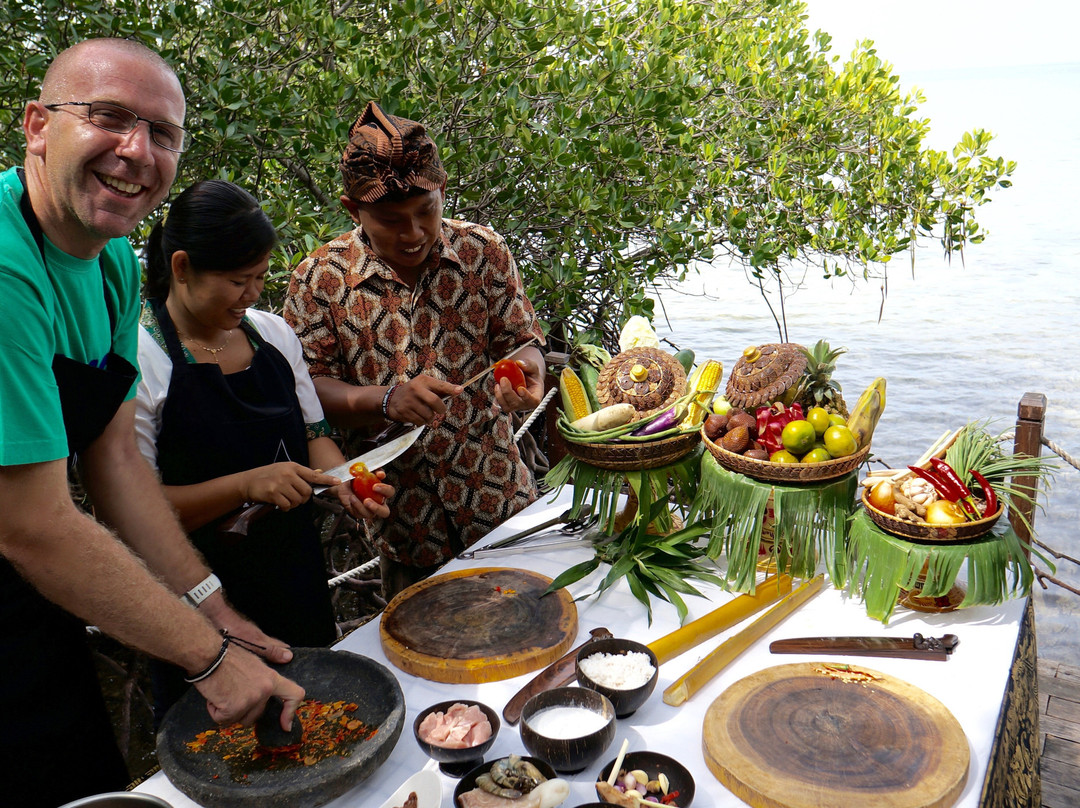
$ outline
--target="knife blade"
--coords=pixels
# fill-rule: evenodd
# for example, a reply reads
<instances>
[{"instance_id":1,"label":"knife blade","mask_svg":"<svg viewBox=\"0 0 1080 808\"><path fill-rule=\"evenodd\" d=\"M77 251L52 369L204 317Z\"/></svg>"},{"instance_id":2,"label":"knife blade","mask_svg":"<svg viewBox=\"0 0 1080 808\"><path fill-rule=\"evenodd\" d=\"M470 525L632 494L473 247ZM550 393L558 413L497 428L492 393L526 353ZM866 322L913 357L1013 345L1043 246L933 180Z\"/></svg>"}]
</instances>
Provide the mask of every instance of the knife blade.
<instances>
[{"instance_id":1,"label":"knife blade","mask_svg":"<svg viewBox=\"0 0 1080 808\"><path fill-rule=\"evenodd\" d=\"M384 466L405 452L414 444L426 427L421 425L412 427L403 433L353 458L338 466L329 469L325 473L343 480L348 480L352 475L350 470L356 463L364 463L367 468L374 470ZM327 490L328 486L316 486L312 488L315 495Z\"/></svg>"},{"instance_id":2,"label":"knife blade","mask_svg":"<svg viewBox=\"0 0 1080 808\"><path fill-rule=\"evenodd\" d=\"M593 641L612 637L611 632L603 626L590 631L590 638L550 665L528 683L508 701L503 710L503 718L510 725L516 724L520 717L525 703L533 696L544 691L569 684L576 677L576 658L579 651Z\"/></svg>"},{"instance_id":3,"label":"knife blade","mask_svg":"<svg viewBox=\"0 0 1080 808\"><path fill-rule=\"evenodd\" d=\"M770 652L775 653L793 653L862 656L912 659L947 660L960 641L955 634L947 634L940 638L926 637L917 633L912 637L896 637L870 636L789 638L775 641L770 644Z\"/></svg>"},{"instance_id":4,"label":"knife blade","mask_svg":"<svg viewBox=\"0 0 1080 808\"><path fill-rule=\"evenodd\" d=\"M422 425L417 426L405 425L394 425L398 429L384 431L379 437L387 437L387 442L382 443L350 460L325 472L343 481L348 480L353 476L350 471L351 467L361 461L372 470L380 468L400 455L412 446L426 427ZM240 537L247 536L251 523L275 510L276 506L266 503L251 503L220 523L218 531L225 536ZM328 490L329 486L312 486L313 495L318 495Z\"/></svg>"}]
</instances>

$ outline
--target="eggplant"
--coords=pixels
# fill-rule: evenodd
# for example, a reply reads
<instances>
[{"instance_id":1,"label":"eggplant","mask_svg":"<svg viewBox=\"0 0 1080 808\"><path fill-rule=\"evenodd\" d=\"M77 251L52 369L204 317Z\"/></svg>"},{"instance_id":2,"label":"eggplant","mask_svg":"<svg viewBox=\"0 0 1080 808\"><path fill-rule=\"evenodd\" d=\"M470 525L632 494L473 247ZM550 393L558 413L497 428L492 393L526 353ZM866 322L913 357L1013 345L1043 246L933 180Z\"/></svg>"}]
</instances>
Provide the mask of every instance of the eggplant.
<instances>
[{"instance_id":1,"label":"eggplant","mask_svg":"<svg viewBox=\"0 0 1080 808\"><path fill-rule=\"evenodd\" d=\"M654 435L672 429L678 425L686 413L686 406L681 404L677 403L629 434L638 437Z\"/></svg>"}]
</instances>

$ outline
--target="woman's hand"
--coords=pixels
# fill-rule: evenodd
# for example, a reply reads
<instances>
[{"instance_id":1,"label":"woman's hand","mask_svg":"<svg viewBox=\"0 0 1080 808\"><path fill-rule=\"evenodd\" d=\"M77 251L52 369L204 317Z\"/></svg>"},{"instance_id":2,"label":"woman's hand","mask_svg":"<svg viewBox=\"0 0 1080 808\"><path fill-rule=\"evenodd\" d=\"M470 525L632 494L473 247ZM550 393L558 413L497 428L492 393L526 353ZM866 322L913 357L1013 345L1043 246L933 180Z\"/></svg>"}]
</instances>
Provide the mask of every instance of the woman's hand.
<instances>
[{"instance_id":1,"label":"woman's hand","mask_svg":"<svg viewBox=\"0 0 1080 808\"><path fill-rule=\"evenodd\" d=\"M261 502L275 505L283 511L287 511L308 501L312 495L312 486L317 485L331 486L337 485L338 479L334 477L293 462L282 462L252 469L242 474L242 495L245 502Z\"/></svg>"},{"instance_id":2,"label":"woman's hand","mask_svg":"<svg viewBox=\"0 0 1080 808\"><path fill-rule=\"evenodd\" d=\"M391 511L385 502L397 492L392 486L383 482L386 473L380 469L374 472L380 482L375 485L373 491L382 500L377 500L371 497L361 500L354 492L350 481L345 481L333 489L337 495L339 500L349 513L357 519L371 521L388 518Z\"/></svg>"}]
</instances>

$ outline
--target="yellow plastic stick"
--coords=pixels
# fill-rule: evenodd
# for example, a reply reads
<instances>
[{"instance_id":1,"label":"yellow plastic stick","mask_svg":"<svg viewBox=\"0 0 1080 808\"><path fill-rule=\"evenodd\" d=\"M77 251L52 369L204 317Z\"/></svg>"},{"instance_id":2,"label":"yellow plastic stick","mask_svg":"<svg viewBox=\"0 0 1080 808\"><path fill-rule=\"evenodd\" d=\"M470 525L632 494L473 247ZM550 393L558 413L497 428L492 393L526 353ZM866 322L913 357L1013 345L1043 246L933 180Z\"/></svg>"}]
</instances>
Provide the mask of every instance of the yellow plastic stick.
<instances>
[{"instance_id":1,"label":"yellow plastic stick","mask_svg":"<svg viewBox=\"0 0 1080 808\"><path fill-rule=\"evenodd\" d=\"M824 578L820 575L803 584L744 629L723 643L664 691L662 701L673 706L679 706L685 702L751 645L822 589Z\"/></svg>"},{"instance_id":2,"label":"yellow plastic stick","mask_svg":"<svg viewBox=\"0 0 1080 808\"><path fill-rule=\"evenodd\" d=\"M792 580L790 576L784 574L777 576L770 576L757 586L755 595L741 595L707 614L648 644L661 665L667 661L727 629L778 600L792 590Z\"/></svg>"}]
</instances>

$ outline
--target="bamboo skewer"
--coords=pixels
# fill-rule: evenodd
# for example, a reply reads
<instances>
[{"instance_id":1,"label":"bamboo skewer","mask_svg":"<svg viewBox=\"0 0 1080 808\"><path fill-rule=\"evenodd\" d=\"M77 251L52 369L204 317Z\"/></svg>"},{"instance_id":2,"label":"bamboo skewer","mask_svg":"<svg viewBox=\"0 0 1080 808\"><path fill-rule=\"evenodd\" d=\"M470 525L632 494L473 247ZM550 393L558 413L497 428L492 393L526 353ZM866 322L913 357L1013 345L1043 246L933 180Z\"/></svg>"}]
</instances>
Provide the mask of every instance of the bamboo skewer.
<instances>
[{"instance_id":1,"label":"bamboo skewer","mask_svg":"<svg viewBox=\"0 0 1080 808\"><path fill-rule=\"evenodd\" d=\"M755 595L741 595L707 614L648 644L660 664L667 661L727 629L778 600L792 590L792 579L789 575L768 576L757 586Z\"/></svg>"},{"instance_id":2,"label":"bamboo skewer","mask_svg":"<svg viewBox=\"0 0 1080 808\"><path fill-rule=\"evenodd\" d=\"M673 706L678 706L684 703L755 642L823 588L824 578L821 574L805 582L744 629L724 642L665 690L663 694L663 702Z\"/></svg>"}]
</instances>

